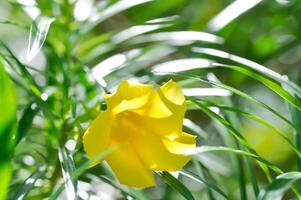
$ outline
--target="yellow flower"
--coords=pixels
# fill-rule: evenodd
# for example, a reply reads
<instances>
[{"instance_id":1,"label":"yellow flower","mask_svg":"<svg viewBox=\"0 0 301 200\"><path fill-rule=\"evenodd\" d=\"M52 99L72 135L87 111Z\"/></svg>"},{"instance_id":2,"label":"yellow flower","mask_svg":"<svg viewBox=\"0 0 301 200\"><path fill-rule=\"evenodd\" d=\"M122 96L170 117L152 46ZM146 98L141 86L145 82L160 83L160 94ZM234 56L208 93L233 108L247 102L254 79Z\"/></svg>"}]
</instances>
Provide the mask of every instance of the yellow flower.
<instances>
[{"instance_id":1,"label":"yellow flower","mask_svg":"<svg viewBox=\"0 0 301 200\"><path fill-rule=\"evenodd\" d=\"M127 81L122 81L115 94L107 94L105 97L107 104L107 110L101 113L92 123L84 135L83 140L85 150L89 158L95 156L107 148L117 144L119 148L104 159L109 164L121 183L140 188L154 186L155 182L152 172L153 170L166 171L175 171L180 169L192 158L189 156L184 156L185 152L195 148L195 137L182 131L182 125L186 107L185 98L179 86L171 80L156 90L150 85L131 83ZM100 160L93 164L97 164L101 162Z\"/></svg>"}]
</instances>

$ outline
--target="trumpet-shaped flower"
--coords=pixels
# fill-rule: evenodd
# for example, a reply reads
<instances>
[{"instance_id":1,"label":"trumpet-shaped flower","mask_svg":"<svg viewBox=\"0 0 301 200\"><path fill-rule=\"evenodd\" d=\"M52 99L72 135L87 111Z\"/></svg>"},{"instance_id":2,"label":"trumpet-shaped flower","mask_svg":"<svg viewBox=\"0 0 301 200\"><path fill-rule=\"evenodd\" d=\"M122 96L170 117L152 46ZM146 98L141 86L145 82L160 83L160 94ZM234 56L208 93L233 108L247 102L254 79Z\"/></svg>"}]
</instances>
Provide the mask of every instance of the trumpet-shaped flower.
<instances>
[{"instance_id":1,"label":"trumpet-shaped flower","mask_svg":"<svg viewBox=\"0 0 301 200\"><path fill-rule=\"evenodd\" d=\"M109 147L117 144L119 148L104 158L113 170L120 182L127 185L141 188L154 186L155 183L152 171L156 170L163 171L175 171L181 169L191 158L191 156L186 156L185 153L194 149L196 144L195 137L182 131L182 125L186 107L185 98L179 86L171 80L156 90L153 89L152 85L139 84L126 81L121 82L115 93L106 95L107 110L101 113L92 123L85 133L83 138L84 148L89 158L92 158ZM102 160L99 160L93 164L99 164Z\"/></svg>"}]
</instances>

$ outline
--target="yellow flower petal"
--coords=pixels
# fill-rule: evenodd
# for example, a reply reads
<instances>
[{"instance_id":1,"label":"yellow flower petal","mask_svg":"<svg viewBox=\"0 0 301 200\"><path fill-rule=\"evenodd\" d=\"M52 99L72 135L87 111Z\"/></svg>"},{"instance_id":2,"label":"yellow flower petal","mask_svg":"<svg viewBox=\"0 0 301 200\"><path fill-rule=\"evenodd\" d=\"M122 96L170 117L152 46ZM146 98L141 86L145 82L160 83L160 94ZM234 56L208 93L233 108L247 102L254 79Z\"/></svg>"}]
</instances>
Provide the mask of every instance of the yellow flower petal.
<instances>
[{"instance_id":1,"label":"yellow flower petal","mask_svg":"<svg viewBox=\"0 0 301 200\"><path fill-rule=\"evenodd\" d=\"M122 81L117 90L115 94L107 94L105 97L107 102L108 108L110 111L111 109L115 116L116 115L123 111L135 109L140 107L147 103L148 98L152 90L152 85L147 85L143 84L133 83L126 81Z\"/></svg>"},{"instance_id":2,"label":"yellow flower petal","mask_svg":"<svg viewBox=\"0 0 301 200\"><path fill-rule=\"evenodd\" d=\"M83 137L83 141L85 152L89 155L87 156L91 159L107 148L110 140L110 133L113 122L113 117L111 112L110 111L106 111L101 113L100 113L98 117L94 120L88 129L85 133ZM98 160L92 164L92 166L97 164L101 162L101 160Z\"/></svg>"},{"instance_id":3,"label":"yellow flower petal","mask_svg":"<svg viewBox=\"0 0 301 200\"><path fill-rule=\"evenodd\" d=\"M124 100L119 104L112 109L112 112L115 114L113 115L117 115L125 111L133 110L138 108L141 107L147 103L149 96L149 94L147 94L141 97L135 98L131 100Z\"/></svg>"},{"instance_id":4,"label":"yellow flower petal","mask_svg":"<svg viewBox=\"0 0 301 200\"><path fill-rule=\"evenodd\" d=\"M177 105L181 105L185 102L185 98L183 93L180 87L172 80L169 81L159 88L159 90L166 98L167 99L171 102Z\"/></svg>"},{"instance_id":5,"label":"yellow flower petal","mask_svg":"<svg viewBox=\"0 0 301 200\"><path fill-rule=\"evenodd\" d=\"M118 88L116 93L110 95L106 95L107 106L108 110L102 114L95 120L87 131L84 137L84 142L85 150L90 158L99 153L108 146L117 144L120 148L105 158L115 173L120 182L127 185L141 188L156 185L151 170L174 171L181 169L192 157L185 154L192 152L196 145L195 136L182 132L182 125L186 108L185 98L181 90L176 83L171 80L157 90L153 90L151 85L135 84L123 81Z\"/></svg>"},{"instance_id":6,"label":"yellow flower petal","mask_svg":"<svg viewBox=\"0 0 301 200\"><path fill-rule=\"evenodd\" d=\"M137 155L137 154L133 149L128 143L121 145L120 149L119 149L108 156L107 156L106 160L114 172L120 182L120 183L135 187L141 188L153 186L155 185L154 177L153 176L151 170L147 169L141 161Z\"/></svg>"},{"instance_id":7,"label":"yellow flower petal","mask_svg":"<svg viewBox=\"0 0 301 200\"><path fill-rule=\"evenodd\" d=\"M132 132L137 125L132 122L131 117L128 112L124 112L122 113L121 113L115 117L115 122L112 127L111 132L111 139L118 143L128 142L132 134Z\"/></svg>"},{"instance_id":8,"label":"yellow flower petal","mask_svg":"<svg viewBox=\"0 0 301 200\"><path fill-rule=\"evenodd\" d=\"M152 118L148 117L144 117L137 114L138 113L130 112L132 113L128 113L128 119L130 119L135 124L147 131L158 136L162 136L167 137L171 139L173 139L181 135L182 129L182 125L183 117L179 116L175 116L175 114L174 114L167 118L161 119Z\"/></svg>"},{"instance_id":9,"label":"yellow flower petal","mask_svg":"<svg viewBox=\"0 0 301 200\"><path fill-rule=\"evenodd\" d=\"M185 102L181 105L174 104L161 95L159 92L155 91L156 96L155 101L150 101L142 107L138 109L131 111L137 114L137 115L133 117L132 121L138 121L139 125L144 127L154 133L163 136L167 136L171 139L175 138L181 134L183 121L186 109L186 104Z\"/></svg>"},{"instance_id":10,"label":"yellow flower petal","mask_svg":"<svg viewBox=\"0 0 301 200\"><path fill-rule=\"evenodd\" d=\"M167 149L172 153L181 155L189 153L196 147L196 136L188 134L184 132L183 131L182 136L179 137L174 139L175 140L164 139L163 142Z\"/></svg>"},{"instance_id":11,"label":"yellow flower petal","mask_svg":"<svg viewBox=\"0 0 301 200\"><path fill-rule=\"evenodd\" d=\"M157 92L158 91L153 91L147 100L147 103L142 107L133 111L134 112L144 117L154 118L159 119L166 118L172 115L172 113L169 109L164 103Z\"/></svg>"},{"instance_id":12,"label":"yellow flower petal","mask_svg":"<svg viewBox=\"0 0 301 200\"><path fill-rule=\"evenodd\" d=\"M141 159L149 168L153 170L172 171L176 171L182 168L191 158L191 156L187 156L175 154L169 151L165 145L163 141L164 140L165 140L154 134L148 133L142 131L139 133L135 134L133 141L135 148Z\"/></svg>"}]
</instances>

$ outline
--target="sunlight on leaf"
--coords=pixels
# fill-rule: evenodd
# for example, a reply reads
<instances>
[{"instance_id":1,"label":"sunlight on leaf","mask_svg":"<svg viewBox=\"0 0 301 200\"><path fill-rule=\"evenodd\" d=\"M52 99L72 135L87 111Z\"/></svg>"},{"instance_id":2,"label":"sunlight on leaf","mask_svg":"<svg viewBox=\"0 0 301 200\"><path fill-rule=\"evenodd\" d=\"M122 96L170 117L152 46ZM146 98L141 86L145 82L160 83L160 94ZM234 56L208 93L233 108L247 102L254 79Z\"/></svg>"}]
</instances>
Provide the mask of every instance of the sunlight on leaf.
<instances>
[{"instance_id":1,"label":"sunlight on leaf","mask_svg":"<svg viewBox=\"0 0 301 200\"><path fill-rule=\"evenodd\" d=\"M92 10L93 6L94 0L77 0L75 6L73 13L74 16L76 20L81 21L82 21L86 20L89 16Z\"/></svg>"},{"instance_id":2,"label":"sunlight on leaf","mask_svg":"<svg viewBox=\"0 0 301 200\"><path fill-rule=\"evenodd\" d=\"M210 20L208 24L209 30L216 32L220 30L239 16L258 4L259 3L263 0L247 0L249 1L241 0L236 0L218 14L212 19Z\"/></svg>"},{"instance_id":3,"label":"sunlight on leaf","mask_svg":"<svg viewBox=\"0 0 301 200\"><path fill-rule=\"evenodd\" d=\"M188 70L202 68L207 68L211 67L211 61L206 59L196 58L185 58L187 59L182 59L174 60L159 64L152 67L152 71L155 73L165 73L186 71Z\"/></svg>"},{"instance_id":4,"label":"sunlight on leaf","mask_svg":"<svg viewBox=\"0 0 301 200\"><path fill-rule=\"evenodd\" d=\"M72 174L75 169L75 168L72 156L71 156L66 148L59 148L58 156L60 161L61 165L62 172L65 184L67 197L68 200L72 200L76 199L76 193L77 183L76 181L72 179Z\"/></svg>"},{"instance_id":5,"label":"sunlight on leaf","mask_svg":"<svg viewBox=\"0 0 301 200\"><path fill-rule=\"evenodd\" d=\"M117 146L113 146L109 148L108 148L103 151L99 153L89 160L86 161L81 164L81 165L71 172L71 180L77 180L79 176L83 174L92 164L99 160L101 160L110 154L115 151L120 147ZM65 182L61 184L60 184L58 188L59 189L53 190L51 196L50 194L49 200L56 200L62 192L64 189Z\"/></svg>"},{"instance_id":6,"label":"sunlight on leaf","mask_svg":"<svg viewBox=\"0 0 301 200\"><path fill-rule=\"evenodd\" d=\"M183 89L183 92L185 96L199 97L210 96L231 96L232 94L233 93L228 90L227 90L219 88L190 88L186 89Z\"/></svg>"},{"instance_id":7,"label":"sunlight on leaf","mask_svg":"<svg viewBox=\"0 0 301 200\"><path fill-rule=\"evenodd\" d=\"M43 16L42 16L31 25L29 36L28 46L27 51L27 55L26 57L27 61L31 61L39 52L43 45L46 39L51 23L55 20L54 18L50 18Z\"/></svg>"},{"instance_id":8,"label":"sunlight on leaf","mask_svg":"<svg viewBox=\"0 0 301 200\"><path fill-rule=\"evenodd\" d=\"M29 16L34 20L41 14L41 10L36 6L36 1L34 0L17 0L17 2L21 4L23 9L24 9L24 10L28 15Z\"/></svg>"},{"instance_id":9,"label":"sunlight on leaf","mask_svg":"<svg viewBox=\"0 0 301 200\"><path fill-rule=\"evenodd\" d=\"M172 16L164 17L150 20L145 23L150 24L163 23L172 22L178 19L180 19L180 16L178 15L174 15Z\"/></svg>"},{"instance_id":10,"label":"sunlight on leaf","mask_svg":"<svg viewBox=\"0 0 301 200\"><path fill-rule=\"evenodd\" d=\"M247 66L249 66L258 71L269 76L277 79L278 80L284 80L284 77L276 72L270 69L269 69L264 66L257 63L249 60L232 54L222 51L214 49L206 48L201 48L195 47L191 50L194 52L198 53L202 53L214 56L231 60L235 62L243 64Z\"/></svg>"},{"instance_id":11,"label":"sunlight on leaf","mask_svg":"<svg viewBox=\"0 0 301 200\"><path fill-rule=\"evenodd\" d=\"M191 51L198 53L205 54L222 58L236 62L246 66L256 71L261 73L266 76L272 79L288 86L293 89L294 93L300 97L301 97L301 88L297 85L288 79L288 77L284 75L282 75L268 68L253 61L222 51L214 49L208 48L203 48L195 47L191 49L193 50ZM226 66L223 64L215 63L215 67L222 66L220 67Z\"/></svg>"},{"instance_id":12,"label":"sunlight on leaf","mask_svg":"<svg viewBox=\"0 0 301 200\"><path fill-rule=\"evenodd\" d=\"M152 25L140 25L131 27L118 33L112 37L112 42L115 43L120 43L124 41L139 35L156 30L158 30L158 29L170 26L169 24L154 24Z\"/></svg>"},{"instance_id":13,"label":"sunlight on leaf","mask_svg":"<svg viewBox=\"0 0 301 200\"><path fill-rule=\"evenodd\" d=\"M123 54L117 54L104 60L100 63L95 66L92 70L92 74L97 81L101 86L106 87L107 85L104 79L105 75L106 76L123 65L126 61L127 57Z\"/></svg>"},{"instance_id":14,"label":"sunlight on leaf","mask_svg":"<svg viewBox=\"0 0 301 200\"><path fill-rule=\"evenodd\" d=\"M138 37L135 39L135 43L151 42L158 41L192 41L190 42L198 41L209 42L213 43L222 44L224 41L224 39L215 35L209 33L194 31L175 31L173 32L166 32L154 33Z\"/></svg>"},{"instance_id":15,"label":"sunlight on leaf","mask_svg":"<svg viewBox=\"0 0 301 200\"><path fill-rule=\"evenodd\" d=\"M14 199L18 200L22 200L26 199L26 198L28 194L31 190L37 180L42 174L46 170L46 166L42 165L37 168L36 171L33 172L31 176L29 176L19 188L17 192L14 197Z\"/></svg>"},{"instance_id":16,"label":"sunlight on leaf","mask_svg":"<svg viewBox=\"0 0 301 200\"><path fill-rule=\"evenodd\" d=\"M301 122L301 104L300 37L299 17L301 8L301 1L277 0L272 1L252 0L213 1L161 0L56 0L50 2L46 0L0 0L0 141L2 145L0 153L0 200L43 199L55 200L60 199L118 199L141 200L160 199L217 200L221 199L262 200L301 199ZM160 93L158 98L166 105L166 116L156 119L137 116L141 111L150 116L159 114L163 109L150 109L148 103L128 112L124 111L113 119L119 124L110 128L110 138L121 144L128 139L128 129L145 126L147 135L150 128L167 137L176 144L182 143L184 150L190 141L184 133L192 134L196 145L196 149L175 153L191 159L185 166L171 170L182 161L176 158L169 168L156 168L168 161L164 158L146 169L146 173L155 175L151 185L156 182L156 186L138 190L138 184L128 184L135 179L143 183L143 176L136 176L141 172L134 167L138 163L119 154L124 146L113 146L107 149L105 145L95 157L87 155L83 146L83 138L91 120L96 118L100 111L110 110L110 105L105 102L104 93L111 94L122 81L153 85L154 90L171 79L178 83L181 90L181 98L175 94L180 88L170 89L170 94ZM147 151L157 150L156 143L146 141L141 147L136 143L130 146L139 159L146 160ZM112 99L114 104L126 103L130 99L136 102L136 95L126 89L121 93L125 100ZM102 160L108 160L116 155L116 163L124 159L125 168L118 165L112 169L106 161L94 166L91 165ZM184 93L183 107L178 111L169 96L173 96L180 101ZM91 146L98 148L102 141L92 139ZM129 174L123 173L128 165L133 171ZM169 116L169 110L182 116ZM172 128L175 121L179 122L179 126ZM166 120L168 125L159 130ZM280 157L276 161L270 157ZM94 132L102 136L101 132Z\"/></svg>"}]
</instances>

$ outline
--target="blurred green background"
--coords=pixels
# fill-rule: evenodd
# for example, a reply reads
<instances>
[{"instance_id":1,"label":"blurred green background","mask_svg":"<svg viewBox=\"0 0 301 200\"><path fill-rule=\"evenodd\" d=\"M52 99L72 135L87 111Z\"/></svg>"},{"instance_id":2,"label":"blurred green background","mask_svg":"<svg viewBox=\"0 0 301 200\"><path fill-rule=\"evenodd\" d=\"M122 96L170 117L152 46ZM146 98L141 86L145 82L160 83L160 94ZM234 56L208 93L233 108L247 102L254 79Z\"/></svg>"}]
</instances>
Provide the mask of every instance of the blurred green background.
<instances>
[{"instance_id":1,"label":"blurred green background","mask_svg":"<svg viewBox=\"0 0 301 200\"><path fill-rule=\"evenodd\" d=\"M274 196L260 197L259 193L274 191L275 172L270 172L264 167L260 166L252 159L225 152L209 152L195 155L193 160L187 165L186 170L195 174L197 178L180 173L179 181L175 180L170 186L164 177L158 178L158 187L142 190L121 186L105 163L84 171L78 177L73 177L74 170L78 170L87 160L82 148L81 138L90 121L105 107L103 95L106 91L113 91L120 80L125 79L158 85L172 78L179 83L187 94L208 107L224 106L245 111L250 117L241 116L237 110L231 112L222 108L215 111L243 135L260 157L276 165L285 172L300 171L300 160L293 149L301 149L301 140L296 127L300 127L300 97L289 89L284 83L287 77L298 86L301 82L301 0L114 0L0 0L0 62L6 72L0 68L1 91L0 110L0 141L6 144L2 153L0 167L5 168L0 174L12 175L8 188L7 199L72 199L76 198L81 199L191 199L190 194L196 199L273 199ZM209 118L204 110L198 108L190 102L183 128L188 132L198 135L198 145L225 147L251 152L240 141L231 136L231 129L222 125L217 117ZM230 90L230 94L224 94L225 91L211 91L197 90L197 94L189 94L188 89L217 88L209 81L215 81L243 92L261 102L257 103ZM298 182L292 187L293 181L281 186L277 198L289 199L301 192ZM245 67L250 71L237 70L227 67L218 67L218 64ZM174 74L162 75L153 72L163 67ZM260 120L254 121L255 116L261 118L272 126L263 126ZM14 110L17 105L17 110L14 117L5 108ZM201 82L194 77L203 77L210 82ZM176 75L176 71L185 71L189 74ZM284 135L294 146L290 145L278 132ZM1 186L4 192L7 184L4 180ZM288 119L289 123L275 115L275 112L283 118ZM263 104L267 105L274 110L274 114L267 108ZM15 94L17 103L10 99Z\"/></svg>"}]
</instances>

